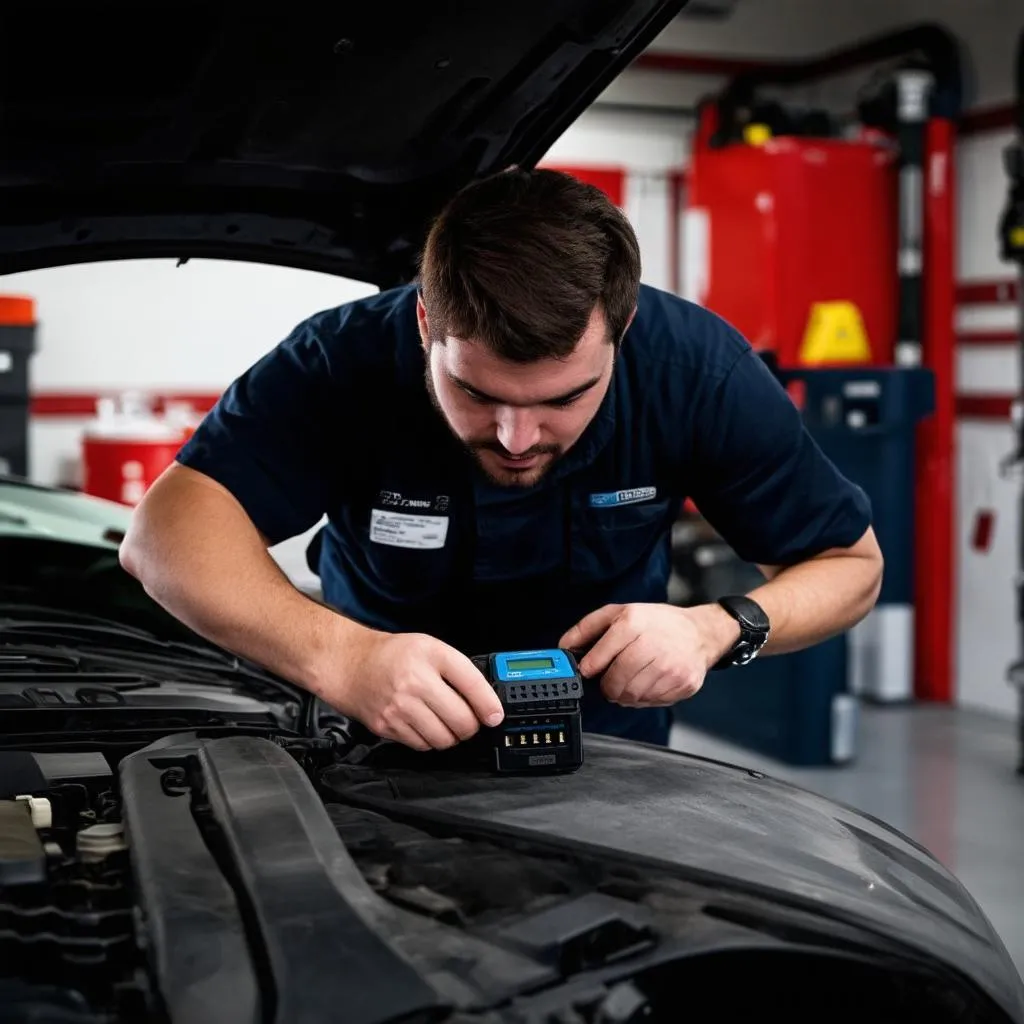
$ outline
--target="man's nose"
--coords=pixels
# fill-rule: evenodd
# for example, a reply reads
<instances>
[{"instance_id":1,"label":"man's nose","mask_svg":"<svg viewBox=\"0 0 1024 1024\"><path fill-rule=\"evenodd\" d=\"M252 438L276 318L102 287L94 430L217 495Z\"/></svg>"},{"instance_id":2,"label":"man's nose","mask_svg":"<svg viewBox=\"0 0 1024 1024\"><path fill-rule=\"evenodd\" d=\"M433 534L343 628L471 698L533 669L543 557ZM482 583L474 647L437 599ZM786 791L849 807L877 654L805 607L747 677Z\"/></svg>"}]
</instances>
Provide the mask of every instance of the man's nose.
<instances>
[{"instance_id":1,"label":"man's nose","mask_svg":"<svg viewBox=\"0 0 1024 1024\"><path fill-rule=\"evenodd\" d=\"M497 410L497 438L506 451L513 455L521 455L540 442L540 423L536 414L527 409L504 406Z\"/></svg>"}]
</instances>

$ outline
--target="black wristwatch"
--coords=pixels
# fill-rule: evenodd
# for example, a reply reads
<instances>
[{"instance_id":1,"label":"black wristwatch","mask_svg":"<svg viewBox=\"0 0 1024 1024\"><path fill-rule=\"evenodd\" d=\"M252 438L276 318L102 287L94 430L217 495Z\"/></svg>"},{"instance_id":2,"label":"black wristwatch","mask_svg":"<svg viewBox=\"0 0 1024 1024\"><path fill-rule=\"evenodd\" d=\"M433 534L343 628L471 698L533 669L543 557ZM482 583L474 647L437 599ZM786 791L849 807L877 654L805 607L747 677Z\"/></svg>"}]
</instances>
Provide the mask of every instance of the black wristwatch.
<instances>
[{"instance_id":1,"label":"black wristwatch","mask_svg":"<svg viewBox=\"0 0 1024 1024\"><path fill-rule=\"evenodd\" d=\"M739 623L741 631L739 638L732 647L712 668L716 670L748 664L758 655L767 641L770 631L770 622L764 610L753 600L744 596L727 596L718 600L718 604L722 607Z\"/></svg>"}]
</instances>

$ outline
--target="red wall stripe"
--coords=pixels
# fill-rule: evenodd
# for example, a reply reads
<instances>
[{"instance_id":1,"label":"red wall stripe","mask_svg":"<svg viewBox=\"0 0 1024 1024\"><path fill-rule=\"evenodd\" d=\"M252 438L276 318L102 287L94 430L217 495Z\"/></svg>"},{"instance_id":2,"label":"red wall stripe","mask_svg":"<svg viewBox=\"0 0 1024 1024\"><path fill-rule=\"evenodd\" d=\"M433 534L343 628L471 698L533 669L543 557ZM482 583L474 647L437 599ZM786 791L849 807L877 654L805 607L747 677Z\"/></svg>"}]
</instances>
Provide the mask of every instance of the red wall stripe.
<instances>
[{"instance_id":1,"label":"red wall stripe","mask_svg":"<svg viewBox=\"0 0 1024 1024\"><path fill-rule=\"evenodd\" d=\"M958 396L956 400L956 409L958 418L977 420L988 420L1007 421L1010 417L1015 397L1010 395L973 394Z\"/></svg>"},{"instance_id":2,"label":"red wall stripe","mask_svg":"<svg viewBox=\"0 0 1024 1024\"><path fill-rule=\"evenodd\" d=\"M32 395L30 403L30 415L37 417L79 417L90 418L96 415L98 401L102 398L119 394L115 388L100 392L42 392ZM168 402L181 402L190 404L198 413L206 413L214 406L219 397L219 393L202 392L169 393L150 393L149 397L158 413L162 412Z\"/></svg>"},{"instance_id":3,"label":"red wall stripe","mask_svg":"<svg viewBox=\"0 0 1024 1024\"><path fill-rule=\"evenodd\" d=\"M1006 423L1009 419L1016 396L1009 394L970 394L956 396L956 411L958 419ZM957 303L962 306L991 304L1002 305L1018 303L1020 290L1018 280L1014 279L964 282L957 286ZM1021 340L1020 332L1012 330L978 330L961 332L958 337L958 343L967 346L998 346L1019 344Z\"/></svg>"},{"instance_id":4,"label":"red wall stripe","mask_svg":"<svg viewBox=\"0 0 1024 1024\"><path fill-rule=\"evenodd\" d=\"M1014 330L1000 331L980 331L962 332L958 335L957 341L961 345L972 347L1015 345L1020 341L1020 333Z\"/></svg>"},{"instance_id":5,"label":"red wall stripe","mask_svg":"<svg viewBox=\"0 0 1024 1024\"><path fill-rule=\"evenodd\" d=\"M956 300L958 305L991 304L1003 304L1017 302L1019 294L1018 280L1011 278L996 280L965 282L958 284L956 291Z\"/></svg>"},{"instance_id":6,"label":"red wall stripe","mask_svg":"<svg viewBox=\"0 0 1024 1024\"><path fill-rule=\"evenodd\" d=\"M959 133L961 137L1012 129L1016 124L1017 111L1012 103L998 105L970 110L964 113L959 124Z\"/></svg>"}]
</instances>

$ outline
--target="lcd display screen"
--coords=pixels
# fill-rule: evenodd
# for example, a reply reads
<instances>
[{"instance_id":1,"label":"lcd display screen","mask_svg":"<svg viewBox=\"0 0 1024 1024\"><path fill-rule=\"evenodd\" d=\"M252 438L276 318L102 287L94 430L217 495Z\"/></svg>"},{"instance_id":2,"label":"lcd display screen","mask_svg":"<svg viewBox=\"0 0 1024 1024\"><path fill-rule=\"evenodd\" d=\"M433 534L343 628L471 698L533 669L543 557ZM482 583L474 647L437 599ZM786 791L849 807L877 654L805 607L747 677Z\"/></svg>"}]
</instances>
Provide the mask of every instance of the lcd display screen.
<instances>
[{"instance_id":1,"label":"lcd display screen","mask_svg":"<svg viewBox=\"0 0 1024 1024\"><path fill-rule=\"evenodd\" d=\"M554 668L554 660L551 658L534 658L532 659L510 660L506 663L508 671L525 671L550 669Z\"/></svg>"}]
</instances>

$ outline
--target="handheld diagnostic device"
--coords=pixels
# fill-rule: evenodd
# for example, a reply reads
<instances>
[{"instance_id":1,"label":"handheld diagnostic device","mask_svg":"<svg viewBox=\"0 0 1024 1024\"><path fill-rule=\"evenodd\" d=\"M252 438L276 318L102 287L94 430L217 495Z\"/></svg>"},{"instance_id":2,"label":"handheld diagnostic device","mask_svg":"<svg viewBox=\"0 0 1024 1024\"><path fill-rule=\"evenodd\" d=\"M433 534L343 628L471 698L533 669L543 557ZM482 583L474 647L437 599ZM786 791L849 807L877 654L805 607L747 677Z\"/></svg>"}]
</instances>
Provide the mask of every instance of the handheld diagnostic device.
<instances>
[{"instance_id":1,"label":"handheld diagnostic device","mask_svg":"<svg viewBox=\"0 0 1024 1024\"><path fill-rule=\"evenodd\" d=\"M498 727L481 729L478 736L491 747L489 755L493 769L499 772L535 774L576 771L583 763L580 701L583 695L583 684L575 658L569 651L558 648L497 653L475 657L473 661L494 689L504 709L505 717Z\"/></svg>"}]
</instances>

